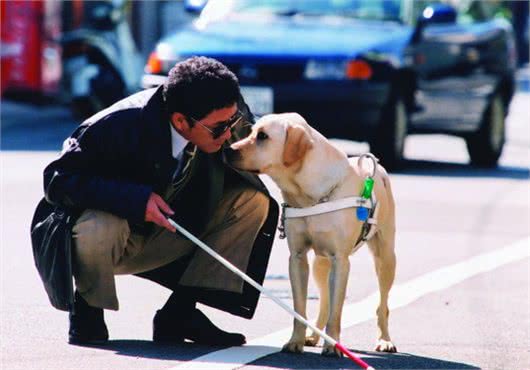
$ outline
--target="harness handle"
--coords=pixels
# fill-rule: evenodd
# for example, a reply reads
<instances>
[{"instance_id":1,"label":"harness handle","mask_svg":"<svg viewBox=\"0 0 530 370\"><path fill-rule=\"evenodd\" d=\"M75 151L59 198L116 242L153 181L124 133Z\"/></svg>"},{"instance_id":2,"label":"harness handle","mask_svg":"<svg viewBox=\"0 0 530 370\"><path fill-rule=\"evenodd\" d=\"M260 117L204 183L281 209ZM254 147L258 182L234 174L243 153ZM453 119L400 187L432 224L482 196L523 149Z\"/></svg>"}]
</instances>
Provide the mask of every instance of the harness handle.
<instances>
[{"instance_id":1,"label":"harness handle","mask_svg":"<svg viewBox=\"0 0 530 370\"><path fill-rule=\"evenodd\" d=\"M372 194L374 183L373 177L375 176L377 165L377 158L373 154L369 153L365 153L359 156L358 165L361 170L363 169L362 165L365 158L369 158L372 162L372 171L371 175L366 173L365 177L361 197L368 200L371 200L373 204ZM369 210L365 207L360 206L356 210L356 215L359 220L365 222L367 221L370 215Z\"/></svg>"},{"instance_id":2,"label":"harness handle","mask_svg":"<svg viewBox=\"0 0 530 370\"><path fill-rule=\"evenodd\" d=\"M364 153L359 156L358 160L358 164L359 168L363 169L363 161L366 157L372 161L372 171L370 175L366 176L367 177L371 177L373 178L375 176L378 162L378 159L371 153Z\"/></svg>"}]
</instances>

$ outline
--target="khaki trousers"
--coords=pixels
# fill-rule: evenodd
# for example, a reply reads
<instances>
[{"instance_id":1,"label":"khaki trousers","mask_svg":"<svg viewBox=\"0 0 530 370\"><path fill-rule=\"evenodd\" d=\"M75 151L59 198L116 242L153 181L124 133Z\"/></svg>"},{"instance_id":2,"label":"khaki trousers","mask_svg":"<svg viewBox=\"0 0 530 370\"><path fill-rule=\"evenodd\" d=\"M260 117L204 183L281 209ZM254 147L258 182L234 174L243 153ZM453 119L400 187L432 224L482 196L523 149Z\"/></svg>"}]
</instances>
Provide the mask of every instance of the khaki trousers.
<instances>
[{"instance_id":1,"label":"khaki trousers","mask_svg":"<svg viewBox=\"0 0 530 370\"><path fill-rule=\"evenodd\" d=\"M179 284L186 286L217 289L241 293L244 281L231 272L197 246L180 234L174 234L156 225L154 233L147 236L132 233L126 220L106 212L95 210L85 210L73 227L74 249L74 273L76 288L81 295L91 306L115 310L119 309L114 277L118 274L133 274L151 270L169 263L179 258L193 253L190 263L181 278ZM225 192L212 218L199 238L209 246L242 270L246 271L251 251L258 233L265 221L268 213L269 201L267 196L251 187L238 187Z\"/></svg>"}]
</instances>

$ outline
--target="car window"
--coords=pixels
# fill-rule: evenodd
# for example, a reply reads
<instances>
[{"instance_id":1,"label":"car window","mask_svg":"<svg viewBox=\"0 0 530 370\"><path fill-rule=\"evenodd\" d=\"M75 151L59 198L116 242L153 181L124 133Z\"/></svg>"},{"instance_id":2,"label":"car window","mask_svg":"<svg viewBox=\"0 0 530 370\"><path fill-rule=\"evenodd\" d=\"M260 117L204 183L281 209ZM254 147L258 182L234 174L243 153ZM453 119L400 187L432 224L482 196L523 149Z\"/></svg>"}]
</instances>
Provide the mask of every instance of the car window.
<instances>
[{"instance_id":1,"label":"car window","mask_svg":"<svg viewBox=\"0 0 530 370\"><path fill-rule=\"evenodd\" d=\"M277 15L289 16L302 15L323 15L353 17L355 18L379 20L401 20L402 14L401 0L291 0L210 0L208 6L220 8L223 6L226 12L230 14L269 13ZM229 12L226 6L230 7Z\"/></svg>"},{"instance_id":2,"label":"car window","mask_svg":"<svg viewBox=\"0 0 530 370\"><path fill-rule=\"evenodd\" d=\"M461 0L457 6L459 13L457 20L458 23L464 23L462 24L477 22L485 21L491 18L492 14L491 13L492 10L488 3L484 1L470 0Z\"/></svg>"},{"instance_id":3,"label":"car window","mask_svg":"<svg viewBox=\"0 0 530 370\"><path fill-rule=\"evenodd\" d=\"M477 0L412 0L413 14L413 21L417 20L422 13L424 9L430 5L437 4L446 4L454 7L457 11L457 24L466 24L490 20L496 13L496 9L498 6L495 2L491 1Z\"/></svg>"}]
</instances>

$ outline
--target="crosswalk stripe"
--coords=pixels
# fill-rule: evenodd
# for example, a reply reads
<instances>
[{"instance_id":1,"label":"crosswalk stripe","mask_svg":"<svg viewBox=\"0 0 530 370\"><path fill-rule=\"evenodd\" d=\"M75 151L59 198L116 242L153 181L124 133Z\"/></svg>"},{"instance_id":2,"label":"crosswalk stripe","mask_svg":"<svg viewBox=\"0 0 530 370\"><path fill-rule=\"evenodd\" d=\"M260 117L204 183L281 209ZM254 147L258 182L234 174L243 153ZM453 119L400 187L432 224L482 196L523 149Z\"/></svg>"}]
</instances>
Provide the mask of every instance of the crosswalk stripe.
<instances>
[{"instance_id":1,"label":"crosswalk stripe","mask_svg":"<svg viewBox=\"0 0 530 370\"><path fill-rule=\"evenodd\" d=\"M478 255L463 261L429 272L418 277L393 287L389 299L389 307L391 311L408 305L428 294L446 289L474 276L490 271L510 263L530 257L530 236L503 248L499 248L494 251ZM265 336L251 340L246 345L239 347L233 347L209 353L171 368L167 370L184 370L188 369L201 370L230 370L238 368L263 357L280 351L283 344L289 339L292 328L288 327ZM378 302L379 292L375 292L358 302L344 306L341 325L343 330L352 326L375 318L375 309Z\"/></svg>"}]
</instances>

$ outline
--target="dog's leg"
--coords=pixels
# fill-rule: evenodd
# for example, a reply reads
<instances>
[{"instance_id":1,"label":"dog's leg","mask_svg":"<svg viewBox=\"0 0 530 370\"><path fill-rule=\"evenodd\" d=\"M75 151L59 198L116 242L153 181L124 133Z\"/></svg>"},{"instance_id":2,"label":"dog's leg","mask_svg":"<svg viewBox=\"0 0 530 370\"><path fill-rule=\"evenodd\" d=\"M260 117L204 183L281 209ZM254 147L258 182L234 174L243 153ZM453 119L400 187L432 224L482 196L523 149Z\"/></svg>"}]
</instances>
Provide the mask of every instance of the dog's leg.
<instances>
[{"instance_id":1,"label":"dog's leg","mask_svg":"<svg viewBox=\"0 0 530 370\"><path fill-rule=\"evenodd\" d=\"M331 257L331 268L329 278L330 304L330 313L326 327L326 333L338 342L340 339L341 319L343 306L345 298L350 266L348 255L341 255L343 254ZM322 351L322 355L327 356L334 356L341 357L342 353L332 345L328 343L325 343Z\"/></svg>"},{"instance_id":2,"label":"dog's leg","mask_svg":"<svg viewBox=\"0 0 530 370\"><path fill-rule=\"evenodd\" d=\"M309 268L307 257L307 249L302 252L292 253L289 259L289 271L295 311L306 319L306 312L307 292ZM283 347L281 351L299 353L303 353L303 349L305 342L305 336L306 326L295 319L294 322L294 326L292 335L289 341Z\"/></svg>"},{"instance_id":3,"label":"dog's leg","mask_svg":"<svg viewBox=\"0 0 530 370\"><path fill-rule=\"evenodd\" d=\"M321 330L325 327L329 317L329 275L331 263L329 258L323 257L317 255L314 259L313 264L313 275L320 292L320 308L318 318L316 324L317 328ZM306 337L305 344L308 346L316 346L320 337L317 333L313 332L310 336Z\"/></svg>"},{"instance_id":4,"label":"dog's leg","mask_svg":"<svg viewBox=\"0 0 530 370\"><path fill-rule=\"evenodd\" d=\"M376 271L378 279L380 294L380 302L377 311L377 321L379 332L379 336L375 350L382 352L397 352L397 349L391 340L388 329L388 320L389 316L388 301L388 296L394 280L395 275L396 261L394 250L394 231L384 234L380 230L368 243L374 257Z\"/></svg>"}]
</instances>

